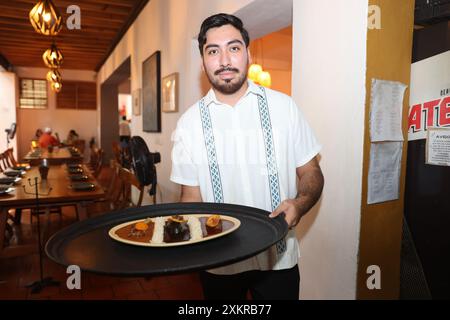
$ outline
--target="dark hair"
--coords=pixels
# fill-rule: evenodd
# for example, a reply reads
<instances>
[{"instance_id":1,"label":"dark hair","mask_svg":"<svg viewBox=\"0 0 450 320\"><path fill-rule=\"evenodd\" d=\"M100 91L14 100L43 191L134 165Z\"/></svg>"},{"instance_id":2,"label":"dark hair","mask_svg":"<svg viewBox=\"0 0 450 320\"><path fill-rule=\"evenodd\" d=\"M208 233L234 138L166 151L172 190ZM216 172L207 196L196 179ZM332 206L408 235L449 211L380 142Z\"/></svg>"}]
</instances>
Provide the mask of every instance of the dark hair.
<instances>
[{"instance_id":1,"label":"dark hair","mask_svg":"<svg viewBox=\"0 0 450 320\"><path fill-rule=\"evenodd\" d=\"M241 34L247 48L249 46L250 40L249 35L246 29L244 28L243 23L238 17L224 13L220 13L215 15L211 16L204 20L201 26L199 35L198 36L198 43L201 56L203 56L203 48L206 42L206 34L209 29L219 27L226 25L231 25L240 31Z\"/></svg>"}]
</instances>

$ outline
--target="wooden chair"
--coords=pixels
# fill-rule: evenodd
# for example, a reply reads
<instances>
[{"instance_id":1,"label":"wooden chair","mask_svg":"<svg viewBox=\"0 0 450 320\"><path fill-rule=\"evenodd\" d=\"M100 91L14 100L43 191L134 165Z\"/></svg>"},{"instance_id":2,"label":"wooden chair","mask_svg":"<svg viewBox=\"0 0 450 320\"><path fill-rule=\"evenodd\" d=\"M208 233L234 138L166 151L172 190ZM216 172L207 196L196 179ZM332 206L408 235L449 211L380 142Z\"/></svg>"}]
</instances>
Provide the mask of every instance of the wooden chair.
<instances>
[{"instance_id":1,"label":"wooden chair","mask_svg":"<svg viewBox=\"0 0 450 320\"><path fill-rule=\"evenodd\" d=\"M1 153L0 156L0 173L4 171L8 168L8 166L6 162L5 155L5 153Z\"/></svg>"},{"instance_id":2,"label":"wooden chair","mask_svg":"<svg viewBox=\"0 0 450 320\"><path fill-rule=\"evenodd\" d=\"M119 173L119 177L122 182L123 186L122 197L122 202L120 206L121 208L136 207L140 207L142 203L144 191L144 186L142 186L134 174L129 170L125 168L120 168ZM133 187L137 189L139 193L138 199L136 203L133 203L131 193Z\"/></svg>"},{"instance_id":3,"label":"wooden chair","mask_svg":"<svg viewBox=\"0 0 450 320\"><path fill-rule=\"evenodd\" d=\"M112 144L112 148L115 160L119 163L121 163L121 150L119 142L115 141L113 141Z\"/></svg>"},{"instance_id":4,"label":"wooden chair","mask_svg":"<svg viewBox=\"0 0 450 320\"><path fill-rule=\"evenodd\" d=\"M110 166L111 178L107 187L105 191L106 195L104 199L89 206L87 210L89 215L93 215L105 213L116 210L121 209L121 205L123 201L122 197L123 193L123 181L119 177L119 172L121 168L120 164L114 160L110 160Z\"/></svg>"},{"instance_id":5,"label":"wooden chair","mask_svg":"<svg viewBox=\"0 0 450 320\"><path fill-rule=\"evenodd\" d=\"M18 163L15 158L13 148L8 148L5 152L5 153L7 157L7 161L9 162L10 166L17 166L18 164Z\"/></svg>"}]
</instances>

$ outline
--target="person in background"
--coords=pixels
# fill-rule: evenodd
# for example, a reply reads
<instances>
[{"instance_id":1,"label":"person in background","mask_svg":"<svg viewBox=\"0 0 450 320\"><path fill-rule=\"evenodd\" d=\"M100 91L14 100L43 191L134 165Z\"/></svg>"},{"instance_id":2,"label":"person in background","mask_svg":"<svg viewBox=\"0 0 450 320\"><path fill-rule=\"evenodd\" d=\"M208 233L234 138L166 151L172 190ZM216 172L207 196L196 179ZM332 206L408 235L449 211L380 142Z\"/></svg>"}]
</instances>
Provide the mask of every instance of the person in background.
<instances>
[{"instance_id":1,"label":"person in background","mask_svg":"<svg viewBox=\"0 0 450 320\"><path fill-rule=\"evenodd\" d=\"M126 118L126 116L122 116L122 120L119 125L119 135L122 146L127 145L128 145L131 136L131 132L129 124Z\"/></svg>"},{"instance_id":2,"label":"person in background","mask_svg":"<svg viewBox=\"0 0 450 320\"><path fill-rule=\"evenodd\" d=\"M33 139L34 140L39 141L40 136L43 134L43 133L42 129L38 128L35 133L35 135Z\"/></svg>"},{"instance_id":3,"label":"person in background","mask_svg":"<svg viewBox=\"0 0 450 320\"><path fill-rule=\"evenodd\" d=\"M77 134L75 130L72 129L68 134L68 135L65 142L66 145L73 145L75 141L77 141L79 139L79 135Z\"/></svg>"},{"instance_id":4,"label":"person in background","mask_svg":"<svg viewBox=\"0 0 450 320\"><path fill-rule=\"evenodd\" d=\"M46 148L51 145L52 146L58 146L60 143L59 139L56 137L52 135L52 130L49 126L44 129L44 133L39 137L39 146L42 148Z\"/></svg>"},{"instance_id":5,"label":"person in background","mask_svg":"<svg viewBox=\"0 0 450 320\"><path fill-rule=\"evenodd\" d=\"M201 272L200 277L205 299L245 299L249 290L254 300L279 299L298 299L300 279L298 265L299 247L294 228L320 198L324 180L317 158L321 147L302 113L292 98L279 92L262 87L247 79L247 71L252 59L248 48L250 40L241 20L233 15L217 14L206 19L202 24L198 39L204 70L212 87L208 94L188 109L179 119L173 140L171 181L181 185L181 202L201 202L230 203L249 206L266 210L271 218L282 214L290 230L285 238L267 250L251 258L225 266Z\"/></svg>"}]
</instances>

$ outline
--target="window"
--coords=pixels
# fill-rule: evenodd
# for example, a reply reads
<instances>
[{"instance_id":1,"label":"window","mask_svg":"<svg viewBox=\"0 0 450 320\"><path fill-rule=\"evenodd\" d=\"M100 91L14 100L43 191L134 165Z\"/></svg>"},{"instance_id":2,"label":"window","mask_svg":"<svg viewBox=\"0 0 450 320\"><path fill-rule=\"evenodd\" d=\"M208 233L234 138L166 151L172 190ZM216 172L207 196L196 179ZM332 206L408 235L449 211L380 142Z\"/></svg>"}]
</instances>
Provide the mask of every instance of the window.
<instances>
[{"instance_id":1,"label":"window","mask_svg":"<svg viewBox=\"0 0 450 320\"><path fill-rule=\"evenodd\" d=\"M65 109L69 109L96 110L96 82L70 81L63 81L61 91L57 95L57 108Z\"/></svg>"},{"instance_id":2,"label":"window","mask_svg":"<svg viewBox=\"0 0 450 320\"><path fill-rule=\"evenodd\" d=\"M37 109L43 109L47 108L47 81L40 79L20 79L20 98L19 100L20 108Z\"/></svg>"}]
</instances>

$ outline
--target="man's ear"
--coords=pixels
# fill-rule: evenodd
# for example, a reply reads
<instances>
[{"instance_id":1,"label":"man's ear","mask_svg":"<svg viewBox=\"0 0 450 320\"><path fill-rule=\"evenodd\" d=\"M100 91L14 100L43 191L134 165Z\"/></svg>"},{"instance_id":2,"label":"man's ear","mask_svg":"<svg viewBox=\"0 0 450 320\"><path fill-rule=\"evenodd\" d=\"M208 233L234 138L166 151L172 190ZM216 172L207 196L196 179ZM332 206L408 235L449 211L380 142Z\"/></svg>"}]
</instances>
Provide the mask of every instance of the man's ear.
<instances>
[{"instance_id":1,"label":"man's ear","mask_svg":"<svg viewBox=\"0 0 450 320\"><path fill-rule=\"evenodd\" d=\"M204 64L202 61L201 66L202 72L206 72L205 69Z\"/></svg>"},{"instance_id":2,"label":"man's ear","mask_svg":"<svg viewBox=\"0 0 450 320\"><path fill-rule=\"evenodd\" d=\"M253 63L251 54L250 49L250 47L248 47L247 50L249 65L251 65Z\"/></svg>"}]
</instances>

